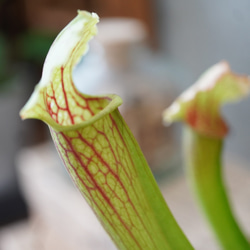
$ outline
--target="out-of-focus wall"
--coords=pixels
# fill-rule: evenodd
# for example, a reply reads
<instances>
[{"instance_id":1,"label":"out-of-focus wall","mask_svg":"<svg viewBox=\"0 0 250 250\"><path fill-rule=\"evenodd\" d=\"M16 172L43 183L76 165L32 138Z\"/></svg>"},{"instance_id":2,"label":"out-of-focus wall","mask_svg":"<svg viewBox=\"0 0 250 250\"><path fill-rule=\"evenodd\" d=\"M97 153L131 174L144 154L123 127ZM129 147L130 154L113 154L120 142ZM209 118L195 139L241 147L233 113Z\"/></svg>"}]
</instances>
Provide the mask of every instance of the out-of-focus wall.
<instances>
[{"instance_id":1,"label":"out-of-focus wall","mask_svg":"<svg viewBox=\"0 0 250 250\"><path fill-rule=\"evenodd\" d=\"M157 0L158 24L159 26L158 31L160 38L160 42L161 46L168 55L183 66L189 73L189 77L186 81L194 81L200 74L203 70L218 61L225 59L229 62L234 70L245 73L250 73L250 49L249 45L250 39L250 28L249 30L250 17L249 13L250 9L250 2L246 0L232 1L234 0L212 0L208 1L190 0L186 1L178 0Z\"/></svg>"},{"instance_id":2,"label":"out-of-focus wall","mask_svg":"<svg viewBox=\"0 0 250 250\"><path fill-rule=\"evenodd\" d=\"M156 14L158 26L157 30L161 47L167 56L173 63L179 67L176 71L180 91L194 82L201 73L212 65L221 60L227 60L230 64L233 70L240 73L250 74L250 30L249 26L250 22L250 1L246 0L241 0L237 1L231 0L212 0L208 1L190 0L186 1L178 0L156 0L157 14ZM250 115L249 111L250 101L250 97L235 106L225 107L225 114L231 125L231 134L227 143L228 152L235 151L248 160L250 157L249 151L250 147Z\"/></svg>"}]
</instances>

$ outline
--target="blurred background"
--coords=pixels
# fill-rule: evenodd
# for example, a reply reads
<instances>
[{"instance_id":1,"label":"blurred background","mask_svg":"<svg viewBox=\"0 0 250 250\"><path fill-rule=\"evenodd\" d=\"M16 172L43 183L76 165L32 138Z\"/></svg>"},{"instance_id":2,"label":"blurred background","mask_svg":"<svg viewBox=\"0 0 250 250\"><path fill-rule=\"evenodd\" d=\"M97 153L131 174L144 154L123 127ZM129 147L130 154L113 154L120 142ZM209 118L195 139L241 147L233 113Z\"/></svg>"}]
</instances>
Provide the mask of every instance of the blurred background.
<instances>
[{"instance_id":1,"label":"blurred background","mask_svg":"<svg viewBox=\"0 0 250 250\"><path fill-rule=\"evenodd\" d=\"M202 219L198 216L197 223L193 221L192 213L196 213L182 176L180 145L180 130L178 125L164 128L161 121L161 113L183 90L189 86L210 66L222 60L227 60L236 73L250 74L250 37L249 22L250 1L244 0L235 1L213 0L209 1L187 0L139 0L135 1L109 0L1 0L0 7L0 139L0 250L39 249L53 250L60 249L114 249L112 244L73 187L58 158L51 142L47 127L42 122L33 120L21 121L18 113L28 99L41 75L43 62L50 46L59 31L75 17L78 9L96 12L100 16L99 33L90 45L90 50L75 69L74 79L78 88L85 93L116 93L122 96L124 100L121 111L139 143L160 185L167 200L190 239L194 242L196 249L217 249L209 230L204 229ZM247 218L240 214L250 209L249 204L245 204L245 195L238 195L242 190L246 192L249 174L250 122L249 108L250 102L249 98L236 105L229 105L222 109L231 127L231 132L226 142L225 159L230 165L240 166L238 172L232 167L227 177L235 183L232 187L233 200L242 205L235 206L240 218L245 224ZM86 217L75 216L84 209ZM85 237L75 233L85 231ZM92 225L88 230L85 225ZM201 234L198 238L197 231Z\"/></svg>"}]
</instances>

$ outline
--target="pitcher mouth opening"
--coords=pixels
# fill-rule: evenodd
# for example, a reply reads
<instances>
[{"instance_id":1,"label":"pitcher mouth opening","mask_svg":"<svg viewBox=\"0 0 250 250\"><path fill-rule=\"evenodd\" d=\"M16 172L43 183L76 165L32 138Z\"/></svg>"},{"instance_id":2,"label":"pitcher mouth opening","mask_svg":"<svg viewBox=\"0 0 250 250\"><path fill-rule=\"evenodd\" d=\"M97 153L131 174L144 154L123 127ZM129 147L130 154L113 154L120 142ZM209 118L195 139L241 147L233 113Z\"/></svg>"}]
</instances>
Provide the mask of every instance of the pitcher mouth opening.
<instances>
[{"instance_id":1,"label":"pitcher mouth opening","mask_svg":"<svg viewBox=\"0 0 250 250\"><path fill-rule=\"evenodd\" d=\"M48 84L44 86L39 83L36 87L31 97L20 113L22 119L34 118L42 120L54 129L58 131L62 131L76 129L83 126L87 126L103 116L113 111L122 104L122 99L118 96L114 94L108 95L100 95L94 96L81 93L76 87L72 79L72 69L73 65L68 65L64 68L63 66L54 68L52 75L53 76Z\"/></svg>"},{"instance_id":2,"label":"pitcher mouth opening","mask_svg":"<svg viewBox=\"0 0 250 250\"><path fill-rule=\"evenodd\" d=\"M53 87L50 85L40 89L36 88L29 101L21 111L20 114L22 119L28 119L33 118L41 120L48 124L52 128L57 131L67 131L87 126L107 115L116 109L122 104L123 100L119 96L114 94L94 96L90 95L83 94L79 92L75 88L74 96L69 92L65 93L64 99L62 96L59 88L58 92L53 90ZM71 96L70 100L65 97ZM58 101L56 98L58 95Z\"/></svg>"},{"instance_id":3,"label":"pitcher mouth opening","mask_svg":"<svg viewBox=\"0 0 250 250\"><path fill-rule=\"evenodd\" d=\"M52 122L47 121L48 125L54 129L60 131L66 131L73 130L81 128L88 126L92 124L96 121L109 114L119 107L123 101L119 96L114 94L102 96L96 96L86 95L82 94L82 96L86 102L86 106L79 107L72 109L69 119L70 119L70 124L66 122L60 122L54 118L52 113L50 113L50 118ZM55 125L56 122L56 127Z\"/></svg>"}]
</instances>

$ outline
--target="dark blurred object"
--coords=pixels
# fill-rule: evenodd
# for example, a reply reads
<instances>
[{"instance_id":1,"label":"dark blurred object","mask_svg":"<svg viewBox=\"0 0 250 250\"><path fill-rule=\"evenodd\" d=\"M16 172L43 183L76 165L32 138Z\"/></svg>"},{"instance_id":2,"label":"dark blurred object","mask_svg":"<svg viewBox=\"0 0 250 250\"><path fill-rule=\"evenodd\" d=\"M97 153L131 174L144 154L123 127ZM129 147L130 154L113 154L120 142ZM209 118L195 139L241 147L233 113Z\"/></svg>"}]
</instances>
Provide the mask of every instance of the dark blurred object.
<instances>
[{"instance_id":1,"label":"dark blurred object","mask_svg":"<svg viewBox=\"0 0 250 250\"><path fill-rule=\"evenodd\" d=\"M17 53L18 55L16 43L19 35L23 32L25 28L23 12L18 10L22 9L19 1L11 0L6 0L1 2L0 15L0 69L0 92L2 87L6 85L6 80L8 80L12 74L11 69L11 63L17 59Z\"/></svg>"},{"instance_id":2,"label":"dark blurred object","mask_svg":"<svg viewBox=\"0 0 250 250\"><path fill-rule=\"evenodd\" d=\"M14 0L4 0L1 2L0 15L0 28L1 32L5 37L8 43L9 49L10 47L9 53L10 59L15 60L18 53L16 49L18 49L16 45L19 35L23 33L26 29L25 14L22 10L23 8L22 1Z\"/></svg>"},{"instance_id":3,"label":"dark blurred object","mask_svg":"<svg viewBox=\"0 0 250 250\"><path fill-rule=\"evenodd\" d=\"M28 217L28 210L26 204L20 191L18 186L16 186L9 189L7 190L9 191L3 192L0 196L0 226L6 225L7 224L12 223L18 220L23 219Z\"/></svg>"},{"instance_id":4,"label":"dark blurred object","mask_svg":"<svg viewBox=\"0 0 250 250\"><path fill-rule=\"evenodd\" d=\"M68 1L48 0L35 0L37 1L29 0L23 0L26 16L27 26L30 28L28 29L46 31L57 33L63 29L66 25L68 23L76 16L78 9L86 10L87 5L84 3L89 1L75 0Z\"/></svg>"},{"instance_id":5,"label":"dark blurred object","mask_svg":"<svg viewBox=\"0 0 250 250\"><path fill-rule=\"evenodd\" d=\"M38 82L41 72L42 61L43 61L52 41L51 37L42 35L38 37L37 32L35 35L28 30L26 23L24 8L22 1L13 0L9 1L1 1L0 16L0 110L1 121L0 126L0 135L1 139L0 148L0 226L22 219L28 218L28 209L20 191L16 175L16 167L15 156L21 147L35 144L42 141L46 138L45 133L45 126L41 123L37 121L32 121L24 124L19 117L19 110L26 101L33 89L36 82Z\"/></svg>"},{"instance_id":6,"label":"dark blurred object","mask_svg":"<svg viewBox=\"0 0 250 250\"><path fill-rule=\"evenodd\" d=\"M138 1L129 0L125 1L121 0L73 0L69 1L47 0L46 1L42 0L32 1L34 0L24 0L25 5L26 18L27 24L30 29L34 29L45 30L52 32L59 32L70 21L76 16L76 12L78 9L85 10L92 12L96 12L100 17L130 17L138 19L142 21L145 25L150 36L149 36L151 45L156 46L157 44L155 33L154 22L154 5L152 0L136 0Z\"/></svg>"}]
</instances>

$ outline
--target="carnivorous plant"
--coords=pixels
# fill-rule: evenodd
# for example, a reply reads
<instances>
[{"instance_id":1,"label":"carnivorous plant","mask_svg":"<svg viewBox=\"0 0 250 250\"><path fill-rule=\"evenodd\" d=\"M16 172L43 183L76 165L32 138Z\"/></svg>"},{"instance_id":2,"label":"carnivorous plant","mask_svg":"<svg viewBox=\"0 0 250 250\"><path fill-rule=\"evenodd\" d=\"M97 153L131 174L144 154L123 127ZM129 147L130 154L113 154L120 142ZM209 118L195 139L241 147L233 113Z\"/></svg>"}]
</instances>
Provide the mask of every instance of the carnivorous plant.
<instances>
[{"instance_id":1,"label":"carnivorous plant","mask_svg":"<svg viewBox=\"0 0 250 250\"><path fill-rule=\"evenodd\" d=\"M187 166L187 175L200 204L213 229L222 245L223 249L250 249L250 245L241 230L235 218L224 183L222 171L222 155L224 139L228 132L228 127L221 114L221 107L223 104L241 99L249 93L250 85L250 81L248 77L238 75L232 72L226 62L222 62L215 65L211 68L192 86L179 97L164 113L164 118L165 122L181 121L185 122L183 140L184 138L184 148L185 162Z\"/></svg>"},{"instance_id":2,"label":"carnivorous plant","mask_svg":"<svg viewBox=\"0 0 250 250\"><path fill-rule=\"evenodd\" d=\"M79 92L75 86L72 77L72 70L83 54L87 52L89 40L95 35L97 30L96 25L99 20L98 16L84 11L79 11L77 16L57 37L48 53L45 61L41 80L27 103L21 111L22 119L33 118L40 119L48 124L54 143L63 162L76 186L80 191L99 219L103 226L119 249L152 249L156 250L179 249L192 249L192 247L175 220L164 200L144 157L136 141L120 114L117 107L123 103L118 95L91 96Z\"/></svg>"}]
</instances>

